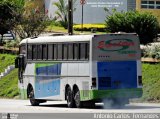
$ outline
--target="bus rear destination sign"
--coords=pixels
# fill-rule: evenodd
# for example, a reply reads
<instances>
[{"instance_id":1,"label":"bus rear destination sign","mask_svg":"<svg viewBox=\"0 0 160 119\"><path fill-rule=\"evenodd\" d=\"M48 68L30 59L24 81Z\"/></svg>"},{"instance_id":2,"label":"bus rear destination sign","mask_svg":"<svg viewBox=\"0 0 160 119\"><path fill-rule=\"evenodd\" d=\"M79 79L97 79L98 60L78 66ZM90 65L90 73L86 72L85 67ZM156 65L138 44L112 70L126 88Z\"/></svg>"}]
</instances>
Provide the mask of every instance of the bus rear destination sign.
<instances>
[{"instance_id":1,"label":"bus rear destination sign","mask_svg":"<svg viewBox=\"0 0 160 119\"><path fill-rule=\"evenodd\" d=\"M103 51L112 51L110 52L115 51L119 51L128 49L130 46L134 46L135 45L133 41L129 39L111 39L113 40L101 41L98 43L98 47L96 47Z\"/></svg>"}]
</instances>

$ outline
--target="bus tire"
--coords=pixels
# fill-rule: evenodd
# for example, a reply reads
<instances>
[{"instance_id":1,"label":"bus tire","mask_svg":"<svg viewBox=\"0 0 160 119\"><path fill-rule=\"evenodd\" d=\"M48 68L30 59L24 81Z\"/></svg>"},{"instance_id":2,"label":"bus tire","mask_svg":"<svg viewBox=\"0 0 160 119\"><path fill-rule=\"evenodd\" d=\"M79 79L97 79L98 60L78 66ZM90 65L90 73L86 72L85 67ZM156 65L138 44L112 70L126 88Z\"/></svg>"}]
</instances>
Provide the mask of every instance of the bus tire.
<instances>
[{"instance_id":1,"label":"bus tire","mask_svg":"<svg viewBox=\"0 0 160 119\"><path fill-rule=\"evenodd\" d=\"M30 89L29 96L30 102L32 106L38 106L39 105L39 101L35 99L34 95L34 91L32 86Z\"/></svg>"},{"instance_id":2,"label":"bus tire","mask_svg":"<svg viewBox=\"0 0 160 119\"><path fill-rule=\"evenodd\" d=\"M67 100L67 104L69 108L73 108L74 107L74 103L73 94L70 87L67 88L66 96Z\"/></svg>"},{"instance_id":3,"label":"bus tire","mask_svg":"<svg viewBox=\"0 0 160 119\"><path fill-rule=\"evenodd\" d=\"M89 109L90 107L91 109L97 107L95 105L95 101L91 100L87 103L89 103L88 105Z\"/></svg>"},{"instance_id":4,"label":"bus tire","mask_svg":"<svg viewBox=\"0 0 160 119\"><path fill-rule=\"evenodd\" d=\"M83 101L83 107L93 109L95 108L95 102L91 100L89 101ZM82 102L81 101L81 103L82 103Z\"/></svg>"},{"instance_id":5,"label":"bus tire","mask_svg":"<svg viewBox=\"0 0 160 119\"><path fill-rule=\"evenodd\" d=\"M78 88L77 87L74 91L74 98L75 104L77 108L82 108L83 107L83 103L84 102L80 101L80 92Z\"/></svg>"}]
</instances>

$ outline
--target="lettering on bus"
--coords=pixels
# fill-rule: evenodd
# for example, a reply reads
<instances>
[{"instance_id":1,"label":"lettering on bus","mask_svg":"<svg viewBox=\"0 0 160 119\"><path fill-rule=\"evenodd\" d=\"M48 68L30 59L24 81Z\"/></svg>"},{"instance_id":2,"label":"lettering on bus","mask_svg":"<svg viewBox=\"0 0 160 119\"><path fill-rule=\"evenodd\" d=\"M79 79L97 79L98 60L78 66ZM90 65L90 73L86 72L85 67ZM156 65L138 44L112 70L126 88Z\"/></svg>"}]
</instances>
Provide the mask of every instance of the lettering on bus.
<instances>
[{"instance_id":1,"label":"lettering on bus","mask_svg":"<svg viewBox=\"0 0 160 119\"><path fill-rule=\"evenodd\" d=\"M128 47L135 46L135 44L132 40L128 39L111 39L113 40L103 41L98 42L98 47L96 47L102 51L112 52L116 51L121 54L134 54L137 52L135 51L125 51L128 49L130 48Z\"/></svg>"}]
</instances>

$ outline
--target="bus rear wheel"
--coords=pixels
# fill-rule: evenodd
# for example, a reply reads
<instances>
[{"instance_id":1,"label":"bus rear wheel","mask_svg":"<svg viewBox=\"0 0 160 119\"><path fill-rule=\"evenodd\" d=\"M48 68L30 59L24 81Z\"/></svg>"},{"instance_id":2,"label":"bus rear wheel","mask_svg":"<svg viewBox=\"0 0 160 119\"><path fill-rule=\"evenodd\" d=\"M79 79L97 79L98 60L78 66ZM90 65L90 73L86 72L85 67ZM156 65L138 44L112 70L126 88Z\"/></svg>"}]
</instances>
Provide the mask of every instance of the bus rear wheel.
<instances>
[{"instance_id":1,"label":"bus rear wheel","mask_svg":"<svg viewBox=\"0 0 160 119\"><path fill-rule=\"evenodd\" d=\"M39 104L38 100L36 100L34 96L34 91L32 86L30 89L29 97L30 101L30 102L32 106L38 106Z\"/></svg>"},{"instance_id":2,"label":"bus rear wheel","mask_svg":"<svg viewBox=\"0 0 160 119\"><path fill-rule=\"evenodd\" d=\"M67 90L66 94L67 102L68 107L71 108L75 107L74 99L73 98L73 94L70 87L68 87Z\"/></svg>"},{"instance_id":3,"label":"bus rear wheel","mask_svg":"<svg viewBox=\"0 0 160 119\"><path fill-rule=\"evenodd\" d=\"M83 103L84 102L80 101L80 92L78 88L77 87L74 91L74 98L75 104L77 108L82 108L83 107Z\"/></svg>"}]
</instances>

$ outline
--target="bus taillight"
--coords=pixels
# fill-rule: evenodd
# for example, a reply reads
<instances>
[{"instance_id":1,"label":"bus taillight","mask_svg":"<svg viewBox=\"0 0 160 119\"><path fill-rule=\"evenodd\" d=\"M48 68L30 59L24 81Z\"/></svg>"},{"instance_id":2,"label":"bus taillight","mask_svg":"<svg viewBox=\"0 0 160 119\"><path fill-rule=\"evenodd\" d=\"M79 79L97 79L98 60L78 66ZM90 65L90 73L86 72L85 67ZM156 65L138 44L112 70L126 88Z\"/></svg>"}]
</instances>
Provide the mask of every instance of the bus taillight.
<instances>
[{"instance_id":1,"label":"bus taillight","mask_svg":"<svg viewBox=\"0 0 160 119\"><path fill-rule=\"evenodd\" d=\"M143 85L142 80L142 76L138 76L138 85L141 86Z\"/></svg>"},{"instance_id":2,"label":"bus taillight","mask_svg":"<svg viewBox=\"0 0 160 119\"><path fill-rule=\"evenodd\" d=\"M92 87L96 87L96 78L92 78Z\"/></svg>"}]
</instances>

